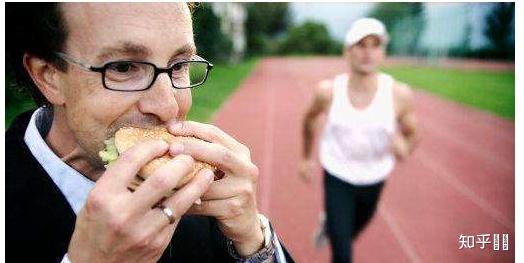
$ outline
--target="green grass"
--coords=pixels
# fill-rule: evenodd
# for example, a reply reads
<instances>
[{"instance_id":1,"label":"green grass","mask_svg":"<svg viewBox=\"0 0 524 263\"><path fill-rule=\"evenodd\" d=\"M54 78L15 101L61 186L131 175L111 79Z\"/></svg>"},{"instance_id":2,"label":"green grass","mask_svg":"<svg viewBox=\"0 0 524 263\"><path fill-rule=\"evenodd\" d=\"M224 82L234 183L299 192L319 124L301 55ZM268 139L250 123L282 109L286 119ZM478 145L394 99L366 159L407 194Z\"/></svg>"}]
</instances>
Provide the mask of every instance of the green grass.
<instances>
[{"instance_id":1,"label":"green grass","mask_svg":"<svg viewBox=\"0 0 524 263\"><path fill-rule=\"evenodd\" d=\"M210 75L205 85L195 88L192 93L193 97L193 106L189 113L188 119L198 121L205 122L211 120L214 114L229 97L240 85L243 79L249 75L258 61L255 57L235 65L226 65L222 64L216 65L210 73Z\"/></svg>"},{"instance_id":2,"label":"green grass","mask_svg":"<svg viewBox=\"0 0 524 263\"><path fill-rule=\"evenodd\" d=\"M240 85L242 80L249 75L259 59L253 58L238 64L233 65L221 64L217 64L210 73L209 77L205 84L196 88L192 91L193 95L193 105L188 117L189 119L202 122L209 121L213 115L229 97ZM17 94L11 90L6 94L8 97L6 107L6 127L8 127L16 116L25 111L35 107L35 105L29 96ZM12 80L9 76L6 80L6 86L11 84Z\"/></svg>"},{"instance_id":3,"label":"green grass","mask_svg":"<svg viewBox=\"0 0 524 263\"><path fill-rule=\"evenodd\" d=\"M399 80L408 84L414 88L427 91L448 99L483 110L485 110L514 121L515 111L515 74L511 71L497 72L493 71L473 70L467 70L444 68L421 66L395 66L393 67L384 67L383 71L390 74Z\"/></svg>"}]
</instances>

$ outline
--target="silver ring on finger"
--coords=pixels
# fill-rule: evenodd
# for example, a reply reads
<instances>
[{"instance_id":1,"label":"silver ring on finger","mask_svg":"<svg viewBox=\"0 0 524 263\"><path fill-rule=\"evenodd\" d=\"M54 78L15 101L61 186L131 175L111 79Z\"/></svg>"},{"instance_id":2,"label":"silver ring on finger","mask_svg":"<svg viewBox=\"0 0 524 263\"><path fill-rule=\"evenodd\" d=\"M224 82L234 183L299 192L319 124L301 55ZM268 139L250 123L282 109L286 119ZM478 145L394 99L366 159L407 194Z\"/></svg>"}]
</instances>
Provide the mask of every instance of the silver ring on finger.
<instances>
[{"instance_id":1,"label":"silver ring on finger","mask_svg":"<svg viewBox=\"0 0 524 263\"><path fill-rule=\"evenodd\" d=\"M162 212L168 219L169 220L169 224L174 224L175 222L175 218L174 213L170 208L165 206L166 205L158 205L157 208L159 208Z\"/></svg>"}]
</instances>

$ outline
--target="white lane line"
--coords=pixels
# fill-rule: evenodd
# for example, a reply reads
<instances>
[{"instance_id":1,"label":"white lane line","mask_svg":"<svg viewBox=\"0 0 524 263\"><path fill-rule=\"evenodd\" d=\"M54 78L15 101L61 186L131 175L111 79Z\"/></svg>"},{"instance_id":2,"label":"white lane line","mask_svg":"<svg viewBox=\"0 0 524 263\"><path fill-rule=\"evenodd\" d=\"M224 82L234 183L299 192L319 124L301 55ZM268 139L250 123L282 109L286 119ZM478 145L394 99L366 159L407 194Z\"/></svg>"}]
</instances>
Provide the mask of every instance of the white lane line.
<instances>
[{"instance_id":1,"label":"white lane line","mask_svg":"<svg viewBox=\"0 0 524 263\"><path fill-rule=\"evenodd\" d=\"M416 263L422 262L420 257L413 246L412 246L396 221L390 213L386 210L384 206L381 206L378 212L384 219L386 223L392 232L396 240L406 255L407 255L411 262Z\"/></svg>"},{"instance_id":2,"label":"white lane line","mask_svg":"<svg viewBox=\"0 0 524 263\"><path fill-rule=\"evenodd\" d=\"M455 130L452 129L444 130L443 126L437 124L433 124L429 121L422 123L433 133L439 135L445 140L451 142L466 151L473 156L477 156L485 160L486 163L490 165L499 169L504 169L505 173L512 174L514 170L514 165L510 162L513 160L509 159L501 158L500 155L494 152L489 149L479 146L475 143L467 143L463 140L461 140Z\"/></svg>"},{"instance_id":3,"label":"white lane line","mask_svg":"<svg viewBox=\"0 0 524 263\"><path fill-rule=\"evenodd\" d=\"M498 126L500 118L492 113L487 111L468 107L442 97L436 96L426 91L418 90L417 92L429 102L425 104L425 107L437 108L442 118L446 119L447 125L453 127L455 124L463 122L467 119L470 120L470 125L477 130L489 129L498 135L500 140L504 141L503 143L509 145L513 145L515 140L514 134L508 133L505 127ZM466 107L468 112L457 115L456 107L462 108ZM489 115L489 119L484 116L480 116L481 114L485 115ZM470 117L472 113L476 116ZM490 119L494 119L494 121L488 120Z\"/></svg>"},{"instance_id":4,"label":"white lane line","mask_svg":"<svg viewBox=\"0 0 524 263\"><path fill-rule=\"evenodd\" d=\"M514 222L506 218L504 214L495 208L487 201L462 182L450 171L446 169L442 165L438 165L435 161L433 161L426 155L418 151L418 155L412 156L416 159L424 166L430 170L436 175L442 179L453 187L460 193L465 196L476 205L484 212L495 220L502 225L511 230L514 230Z\"/></svg>"}]
</instances>

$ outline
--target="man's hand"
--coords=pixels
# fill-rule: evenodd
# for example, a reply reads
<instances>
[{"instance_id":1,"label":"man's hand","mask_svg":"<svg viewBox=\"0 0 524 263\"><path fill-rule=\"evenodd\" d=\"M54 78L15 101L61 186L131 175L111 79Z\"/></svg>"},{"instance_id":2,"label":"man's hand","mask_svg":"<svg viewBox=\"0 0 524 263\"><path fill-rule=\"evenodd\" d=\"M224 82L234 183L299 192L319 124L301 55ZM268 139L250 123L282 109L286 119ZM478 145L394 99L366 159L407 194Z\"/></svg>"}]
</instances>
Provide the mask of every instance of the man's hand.
<instances>
[{"instance_id":1,"label":"man's hand","mask_svg":"<svg viewBox=\"0 0 524 263\"><path fill-rule=\"evenodd\" d=\"M303 159L299 165L299 172L300 176L306 183L310 183L314 174L314 161L311 159Z\"/></svg>"},{"instance_id":2,"label":"man's hand","mask_svg":"<svg viewBox=\"0 0 524 263\"><path fill-rule=\"evenodd\" d=\"M212 172L207 169L199 173L191 182L180 189L172 196L164 200L162 204L174 211L175 223L171 226L167 217L160 209L155 207L161 199L176 186L178 181L193 170L193 159L186 155L178 155L155 171L135 192L128 191L127 187L139 170L143 166L151 160L166 153L170 146L162 141L148 141L137 144L122 154L114 164L110 166L98 181L88 197L86 204L80 212L77 218L73 235L68 248L68 257L73 263L92 262L156 262L161 256L171 239L180 218L191 206L208 188L213 178Z\"/></svg>"},{"instance_id":3,"label":"man's hand","mask_svg":"<svg viewBox=\"0 0 524 263\"><path fill-rule=\"evenodd\" d=\"M168 127L170 132L175 135L192 136L199 138L205 141L194 141L184 143L184 154L191 155L194 159L214 165L226 174L224 178L213 182L206 193L201 198L201 204L194 204L189 211L191 213L215 217L218 221L219 227L226 237L232 240L237 251L242 256L252 255L263 247L264 239L259 220L257 216L256 197L255 193L258 174L258 168L252 163L249 149L215 126L189 121L172 123Z\"/></svg>"}]
</instances>

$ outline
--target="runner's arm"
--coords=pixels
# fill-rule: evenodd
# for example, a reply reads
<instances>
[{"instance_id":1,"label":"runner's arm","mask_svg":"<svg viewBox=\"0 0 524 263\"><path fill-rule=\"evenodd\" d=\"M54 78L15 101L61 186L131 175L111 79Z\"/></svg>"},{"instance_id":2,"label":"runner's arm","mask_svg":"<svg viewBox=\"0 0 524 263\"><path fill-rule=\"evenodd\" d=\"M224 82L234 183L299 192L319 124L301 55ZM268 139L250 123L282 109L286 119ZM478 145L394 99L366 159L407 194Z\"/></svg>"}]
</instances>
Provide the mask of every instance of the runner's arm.
<instances>
[{"instance_id":1,"label":"runner's arm","mask_svg":"<svg viewBox=\"0 0 524 263\"><path fill-rule=\"evenodd\" d=\"M331 103L332 86L332 82L329 80L325 80L320 82L315 90L315 94L312 102L309 106L304 117L303 122L303 155L304 159L309 159L311 158L313 142L315 134L315 123L318 118L322 115L326 113L330 103Z\"/></svg>"},{"instance_id":2,"label":"runner's arm","mask_svg":"<svg viewBox=\"0 0 524 263\"><path fill-rule=\"evenodd\" d=\"M417 132L417 120L414 108L414 94L412 90L408 85L401 83L397 83L395 87L395 100L397 107L397 114L398 132L393 140L394 148L396 148L395 153L399 159L403 159L409 155L414 149L418 141Z\"/></svg>"}]
</instances>

